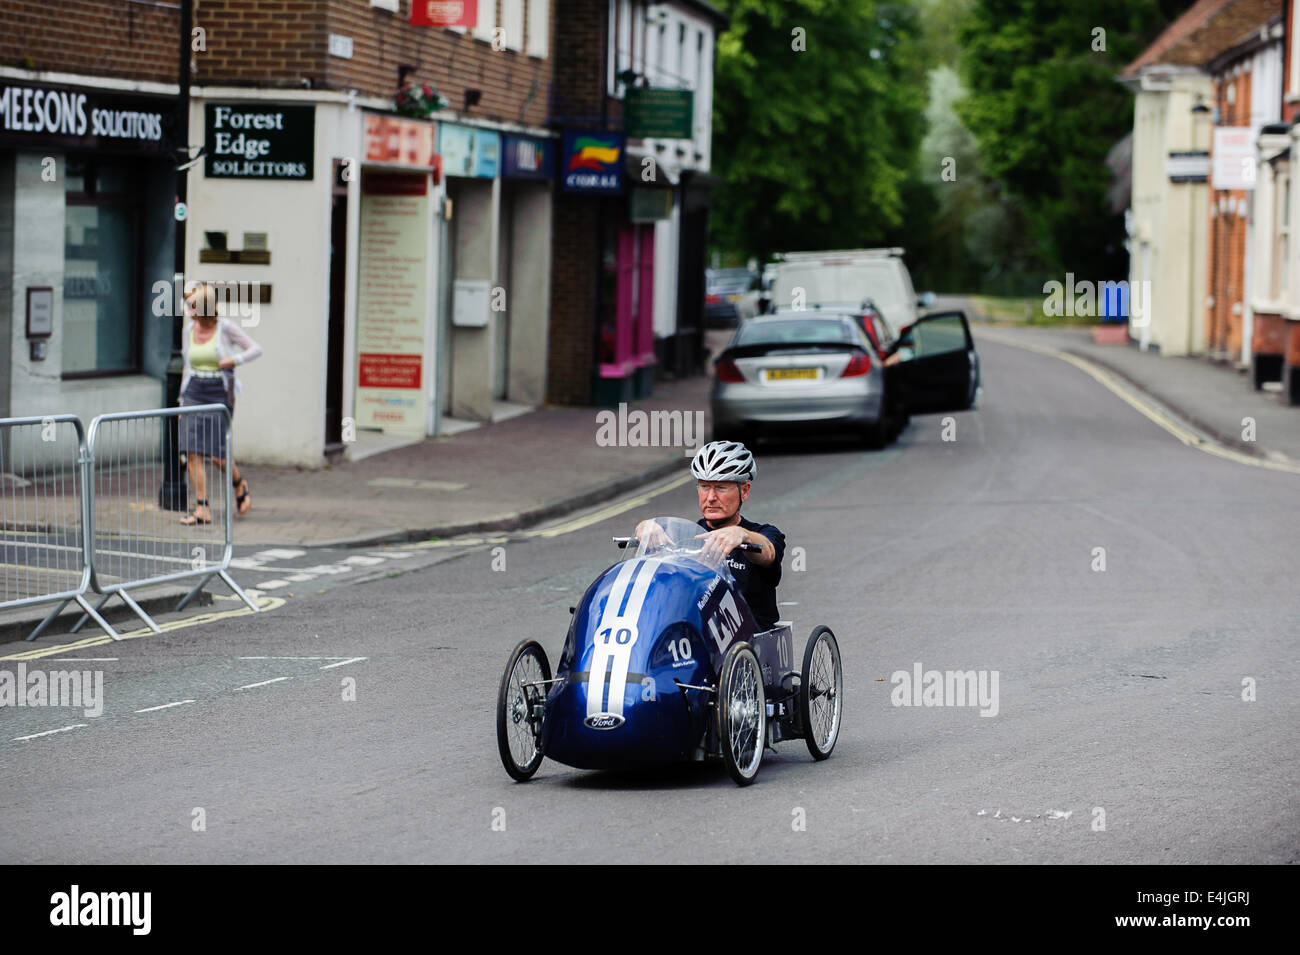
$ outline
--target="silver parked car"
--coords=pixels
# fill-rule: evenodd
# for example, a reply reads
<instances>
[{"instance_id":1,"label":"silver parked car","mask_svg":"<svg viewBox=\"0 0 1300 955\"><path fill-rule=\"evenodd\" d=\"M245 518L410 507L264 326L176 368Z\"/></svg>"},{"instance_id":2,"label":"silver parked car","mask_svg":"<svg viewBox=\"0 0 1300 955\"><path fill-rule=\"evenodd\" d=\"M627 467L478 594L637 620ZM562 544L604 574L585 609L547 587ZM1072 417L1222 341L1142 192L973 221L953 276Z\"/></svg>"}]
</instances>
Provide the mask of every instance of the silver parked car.
<instances>
[{"instance_id":1,"label":"silver parked car","mask_svg":"<svg viewBox=\"0 0 1300 955\"><path fill-rule=\"evenodd\" d=\"M741 326L714 366L716 373L711 402L714 437L748 442L761 435L835 429L856 433L870 446L883 446L893 434L885 400L884 365L860 326L848 316L833 314L811 316L807 310L755 317Z\"/></svg>"}]
</instances>

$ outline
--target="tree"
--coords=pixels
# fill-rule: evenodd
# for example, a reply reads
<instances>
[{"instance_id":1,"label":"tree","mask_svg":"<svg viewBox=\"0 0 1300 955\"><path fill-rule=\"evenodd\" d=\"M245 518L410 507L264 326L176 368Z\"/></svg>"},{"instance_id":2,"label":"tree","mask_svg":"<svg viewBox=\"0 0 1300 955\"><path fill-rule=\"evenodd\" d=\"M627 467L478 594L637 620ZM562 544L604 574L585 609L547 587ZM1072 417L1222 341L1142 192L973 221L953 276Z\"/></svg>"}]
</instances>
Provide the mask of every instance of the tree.
<instances>
[{"instance_id":1,"label":"tree","mask_svg":"<svg viewBox=\"0 0 1300 955\"><path fill-rule=\"evenodd\" d=\"M957 104L957 113L978 141L984 170L1022 205L1032 239L1049 272L1072 271L1100 279L1127 273L1122 220L1107 210L1106 195L1110 175L1104 161L1110 148L1133 127L1132 95L1115 80L1117 75L1191 0L975 0L957 34L963 49L962 68L969 94Z\"/></svg>"},{"instance_id":2,"label":"tree","mask_svg":"<svg viewBox=\"0 0 1300 955\"><path fill-rule=\"evenodd\" d=\"M731 29L719 39L714 92L714 172L721 177L712 212L714 246L731 252L768 258L774 251L880 245L906 223L908 195L917 172L917 149L924 130L925 64L919 42L920 26L913 4L872 0L730 0Z\"/></svg>"}]
</instances>

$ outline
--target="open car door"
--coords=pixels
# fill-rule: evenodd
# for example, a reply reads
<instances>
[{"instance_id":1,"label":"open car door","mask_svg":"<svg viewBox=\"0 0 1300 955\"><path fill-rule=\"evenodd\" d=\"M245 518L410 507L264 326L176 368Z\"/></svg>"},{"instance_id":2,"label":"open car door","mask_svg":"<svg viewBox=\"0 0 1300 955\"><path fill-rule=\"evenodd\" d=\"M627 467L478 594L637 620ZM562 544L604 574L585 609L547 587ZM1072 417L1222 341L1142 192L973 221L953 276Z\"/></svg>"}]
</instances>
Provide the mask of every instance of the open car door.
<instances>
[{"instance_id":1,"label":"open car door","mask_svg":"<svg viewBox=\"0 0 1300 955\"><path fill-rule=\"evenodd\" d=\"M890 349L890 355L898 358L885 366L887 387L908 413L920 413L963 410L973 406L980 381L979 361L966 316L962 311L944 311L926 315L906 329Z\"/></svg>"}]
</instances>

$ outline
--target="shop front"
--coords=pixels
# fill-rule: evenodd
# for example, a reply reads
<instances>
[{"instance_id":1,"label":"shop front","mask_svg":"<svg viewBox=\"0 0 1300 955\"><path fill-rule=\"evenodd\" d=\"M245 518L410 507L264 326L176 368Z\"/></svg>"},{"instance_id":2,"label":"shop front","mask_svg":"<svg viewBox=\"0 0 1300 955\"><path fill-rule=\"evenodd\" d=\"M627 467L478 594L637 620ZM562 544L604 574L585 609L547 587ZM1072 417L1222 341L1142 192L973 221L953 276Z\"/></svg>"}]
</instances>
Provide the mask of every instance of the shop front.
<instances>
[{"instance_id":1,"label":"shop front","mask_svg":"<svg viewBox=\"0 0 1300 955\"><path fill-rule=\"evenodd\" d=\"M76 413L87 419L101 412L154 408L164 404L163 381L171 347L174 224L174 97L97 88L89 79L86 86L5 81L0 86L0 289L0 342L0 416Z\"/></svg>"}]
</instances>

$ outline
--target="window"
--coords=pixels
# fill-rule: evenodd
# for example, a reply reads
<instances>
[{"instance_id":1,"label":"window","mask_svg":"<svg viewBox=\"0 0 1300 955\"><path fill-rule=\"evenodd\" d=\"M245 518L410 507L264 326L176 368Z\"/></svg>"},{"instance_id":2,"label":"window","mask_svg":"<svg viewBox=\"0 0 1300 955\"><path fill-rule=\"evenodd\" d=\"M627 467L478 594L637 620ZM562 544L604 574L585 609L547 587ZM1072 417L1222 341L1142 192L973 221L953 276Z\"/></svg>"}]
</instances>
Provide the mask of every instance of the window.
<instances>
[{"instance_id":1,"label":"window","mask_svg":"<svg viewBox=\"0 0 1300 955\"><path fill-rule=\"evenodd\" d=\"M524 35L524 0L502 0L502 26L504 30L503 42L506 49L519 51L523 49Z\"/></svg>"},{"instance_id":2,"label":"window","mask_svg":"<svg viewBox=\"0 0 1300 955\"><path fill-rule=\"evenodd\" d=\"M129 165L102 163L70 157L67 164L66 189L62 336L63 373L68 376L139 371L140 314L137 307L140 300L137 270L139 243L139 202L136 179Z\"/></svg>"},{"instance_id":3,"label":"window","mask_svg":"<svg viewBox=\"0 0 1300 955\"><path fill-rule=\"evenodd\" d=\"M1291 28L1287 33L1284 42L1290 43L1290 77L1289 88L1292 95L1300 97L1300 2L1292 1L1291 7L1292 13L1292 23Z\"/></svg>"},{"instance_id":4,"label":"window","mask_svg":"<svg viewBox=\"0 0 1300 955\"><path fill-rule=\"evenodd\" d=\"M526 51L528 55L544 58L548 55L549 35L549 0L528 0L527 19L527 47Z\"/></svg>"},{"instance_id":5,"label":"window","mask_svg":"<svg viewBox=\"0 0 1300 955\"><path fill-rule=\"evenodd\" d=\"M473 34L476 38L489 41L492 39L493 31L496 27L496 0L479 0L477 7L477 22L473 30Z\"/></svg>"}]
</instances>

